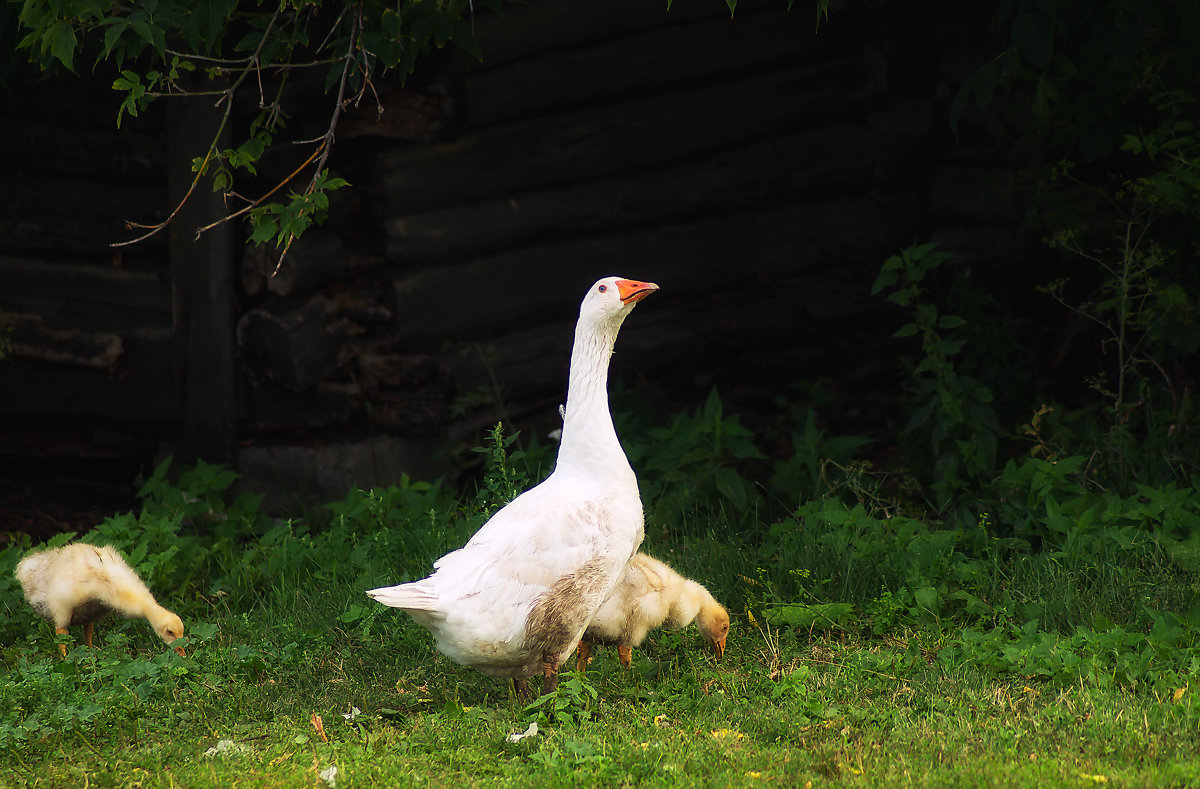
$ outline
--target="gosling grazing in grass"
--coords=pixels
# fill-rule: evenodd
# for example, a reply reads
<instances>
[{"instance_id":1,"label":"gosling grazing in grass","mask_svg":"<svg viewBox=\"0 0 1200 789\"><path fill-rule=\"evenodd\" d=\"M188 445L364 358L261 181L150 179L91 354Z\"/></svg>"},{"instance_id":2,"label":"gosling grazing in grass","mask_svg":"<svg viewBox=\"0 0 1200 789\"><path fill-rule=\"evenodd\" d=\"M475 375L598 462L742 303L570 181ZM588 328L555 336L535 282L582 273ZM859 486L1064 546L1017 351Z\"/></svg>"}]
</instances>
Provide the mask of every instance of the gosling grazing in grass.
<instances>
[{"instance_id":1,"label":"gosling grazing in grass","mask_svg":"<svg viewBox=\"0 0 1200 789\"><path fill-rule=\"evenodd\" d=\"M83 625L86 644L92 647L95 621L114 610L129 618L146 618L162 640L169 644L183 635L183 626L179 617L159 604L138 576L113 547L74 543L59 548L40 551L21 559L14 573L23 590L26 600L37 613L54 624L57 634L65 634L69 625ZM66 644L59 644L61 655L66 656ZM184 650L179 646L175 651L184 656Z\"/></svg>"},{"instance_id":2,"label":"gosling grazing in grass","mask_svg":"<svg viewBox=\"0 0 1200 789\"><path fill-rule=\"evenodd\" d=\"M637 553L629 563L613 594L602 606L586 629L578 650L577 670L585 671L593 644L617 645L620 662L627 668L631 667L632 649L643 641L651 629L664 625L679 630L696 619L699 631L719 659L723 656L730 622L727 610L716 601L704 586L680 575L666 564L643 553Z\"/></svg>"}]
</instances>

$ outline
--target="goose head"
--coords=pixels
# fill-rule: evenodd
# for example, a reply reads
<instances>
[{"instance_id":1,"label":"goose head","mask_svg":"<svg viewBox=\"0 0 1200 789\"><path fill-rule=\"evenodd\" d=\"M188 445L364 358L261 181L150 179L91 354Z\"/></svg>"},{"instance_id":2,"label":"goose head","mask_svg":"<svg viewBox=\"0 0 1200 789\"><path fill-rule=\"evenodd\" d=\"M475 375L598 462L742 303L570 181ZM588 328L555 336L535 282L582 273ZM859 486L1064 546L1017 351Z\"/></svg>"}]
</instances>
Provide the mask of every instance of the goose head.
<instances>
[{"instance_id":1,"label":"goose head","mask_svg":"<svg viewBox=\"0 0 1200 789\"><path fill-rule=\"evenodd\" d=\"M729 615L724 607L710 599L703 604L697 616L697 626L701 635L713 650L717 659L722 659L730 626Z\"/></svg>"},{"instance_id":2,"label":"goose head","mask_svg":"<svg viewBox=\"0 0 1200 789\"><path fill-rule=\"evenodd\" d=\"M588 319L599 324L619 325L638 302L659 289L656 284L617 277L606 277L593 284L580 307L580 319Z\"/></svg>"}]
</instances>

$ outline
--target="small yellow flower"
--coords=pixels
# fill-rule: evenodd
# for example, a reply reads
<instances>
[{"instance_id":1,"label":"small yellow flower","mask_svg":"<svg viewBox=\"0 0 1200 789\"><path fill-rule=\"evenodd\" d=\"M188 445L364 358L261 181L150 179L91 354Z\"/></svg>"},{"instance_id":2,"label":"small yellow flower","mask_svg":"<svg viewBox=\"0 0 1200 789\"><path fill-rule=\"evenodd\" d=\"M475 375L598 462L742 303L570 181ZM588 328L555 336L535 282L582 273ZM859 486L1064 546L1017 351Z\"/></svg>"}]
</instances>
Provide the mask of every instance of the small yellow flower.
<instances>
[{"instance_id":1,"label":"small yellow flower","mask_svg":"<svg viewBox=\"0 0 1200 789\"><path fill-rule=\"evenodd\" d=\"M669 725L666 714L660 714L655 716L653 721L656 726L662 726Z\"/></svg>"},{"instance_id":2,"label":"small yellow flower","mask_svg":"<svg viewBox=\"0 0 1200 789\"><path fill-rule=\"evenodd\" d=\"M1092 775L1081 772L1080 777L1084 780L1092 783L1101 784L1109 782L1107 776L1100 774Z\"/></svg>"},{"instance_id":3,"label":"small yellow flower","mask_svg":"<svg viewBox=\"0 0 1200 789\"><path fill-rule=\"evenodd\" d=\"M762 774L757 771L748 771L745 775L750 778L760 778Z\"/></svg>"},{"instance_id":4,"label":"small yellow flower","mask_svg":"<svg viewBox=\"0 0 1200 789\"><path fill-rule=\"evenodd\" d=\"M730 739L737 740L743 738L744 734L727 728L723 728L712 731L711 735L714 739L721 740Z\"/></svg>"}]
</instances>

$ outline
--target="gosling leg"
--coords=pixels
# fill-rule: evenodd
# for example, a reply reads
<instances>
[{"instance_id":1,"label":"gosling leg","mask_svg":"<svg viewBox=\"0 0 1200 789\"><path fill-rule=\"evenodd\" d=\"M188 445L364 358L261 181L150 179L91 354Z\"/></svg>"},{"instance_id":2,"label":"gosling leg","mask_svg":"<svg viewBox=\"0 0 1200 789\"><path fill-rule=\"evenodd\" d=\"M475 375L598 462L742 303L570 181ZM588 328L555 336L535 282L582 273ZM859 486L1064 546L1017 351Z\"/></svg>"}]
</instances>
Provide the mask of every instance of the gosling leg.
<instances>
[{"instance_id":1,"label":"gosling leg","mask_svg":"<svg viewBox=\"0 0 1200 789\"><path fill-rule=\"evenodd\" d=\"M631 668L632 656L632 647L628 644L620 644L617 648L619 659L623 667L627 669Z\"/></svg>"},{"instance_id":2,"label":"gosling leg","mask_svg":"<svg viewBox=\"0 0 1200 789\"><path fill-rule=\"evenodd\" d=\"M65 658L67 653L67 649L65 644L59 643L58 646L61 656ZM68 633L67 628L61 627L56 629L56 635L64 635Z\"/></svg>"},{"instance_id":3,"label":"gosling leg","mask_svg":"<svg viewBox=\"0 0 1200 789\"><path fill-rule=\"evenodd\" d=\"M89 648L93 647L93 638L95 622L86 622L84 626L85 643Z\"/></svg>"}]
</instances>

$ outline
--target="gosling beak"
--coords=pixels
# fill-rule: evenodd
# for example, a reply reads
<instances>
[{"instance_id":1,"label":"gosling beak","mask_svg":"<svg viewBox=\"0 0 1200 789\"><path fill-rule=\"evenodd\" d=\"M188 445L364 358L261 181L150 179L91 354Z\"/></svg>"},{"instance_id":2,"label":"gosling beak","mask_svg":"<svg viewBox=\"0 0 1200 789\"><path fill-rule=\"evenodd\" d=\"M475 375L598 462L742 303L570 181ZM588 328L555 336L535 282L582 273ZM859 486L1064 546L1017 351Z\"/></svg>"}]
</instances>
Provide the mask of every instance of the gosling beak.
<instances>
[{"instance_id":1,"label":"gosling beak","mask_svg":"<svg viewBox=\"0 0 1200 789\"><path fill-rule=\"evenodd\" d=\"M615 284L618 288L620 299L624 304L632 304L638 302L659 289L657 285L653 283L622 279L618 279Z\"/></svg>"},{"instance_id":2,"label":"gosling beak","mask_svg":"<svg viewBox=\"0 0 1200 789\"><path fill-rule=\"evenodd\" d=\"M175 650L180 656L186 657L186 651L181 647L176 647Z\"/></svg>"},{"instance_id":3,"label":"gosling beak","mask_svg":"<svg viewBox=\"0 0 1200 789\"><path fill-rule=\"evenodd\" d=\"M711 645L717 660L722 660L725 649L726 641L723 637L722 639L714 641Z\"/></svg>"}]
</instances>

